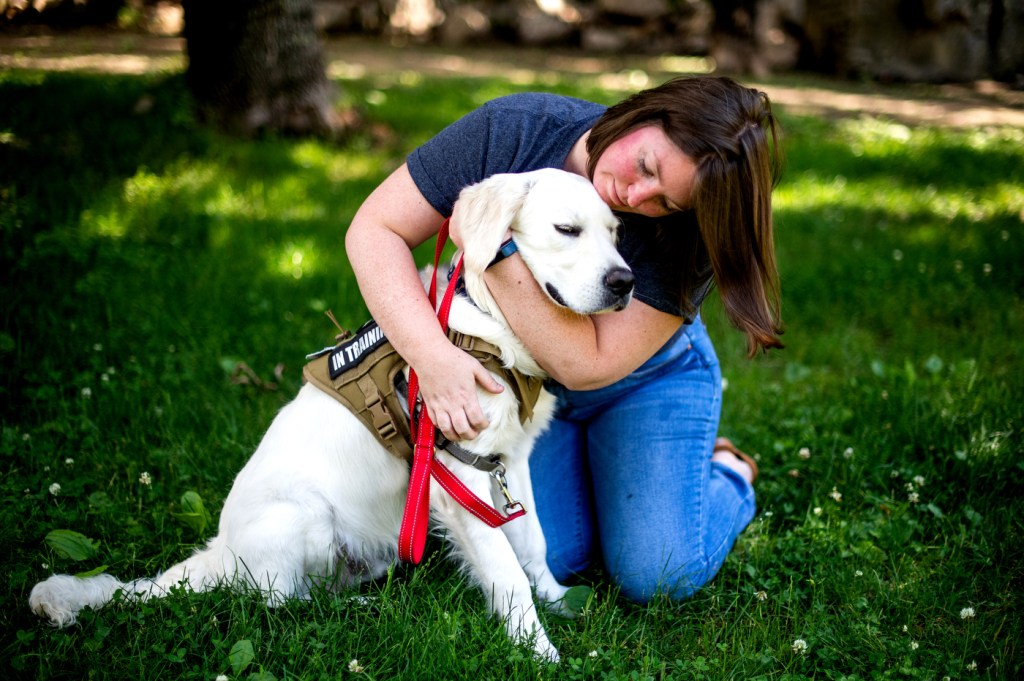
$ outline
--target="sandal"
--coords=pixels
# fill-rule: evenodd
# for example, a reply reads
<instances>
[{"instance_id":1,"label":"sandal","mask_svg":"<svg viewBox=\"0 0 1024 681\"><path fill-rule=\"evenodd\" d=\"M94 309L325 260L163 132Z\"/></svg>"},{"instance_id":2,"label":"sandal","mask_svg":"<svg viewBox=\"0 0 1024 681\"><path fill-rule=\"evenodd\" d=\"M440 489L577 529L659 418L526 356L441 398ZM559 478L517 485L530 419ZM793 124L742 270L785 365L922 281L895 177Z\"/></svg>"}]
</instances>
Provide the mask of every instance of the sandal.
<instances>
[{"instance_id":1,"label":"sandal","mask_svg":"<svg viewBox=\"0 0 1024 681\"><path fill-rule=\"evenodd\" d=\"M759 470L756 462L752 457L738 449L728 438L722 437L718 437L715 441L713 451L717 452L721 450L728 451L742 461L749 465L752 471L752 482L758 478Z\"/></svg>"}]
</instances>

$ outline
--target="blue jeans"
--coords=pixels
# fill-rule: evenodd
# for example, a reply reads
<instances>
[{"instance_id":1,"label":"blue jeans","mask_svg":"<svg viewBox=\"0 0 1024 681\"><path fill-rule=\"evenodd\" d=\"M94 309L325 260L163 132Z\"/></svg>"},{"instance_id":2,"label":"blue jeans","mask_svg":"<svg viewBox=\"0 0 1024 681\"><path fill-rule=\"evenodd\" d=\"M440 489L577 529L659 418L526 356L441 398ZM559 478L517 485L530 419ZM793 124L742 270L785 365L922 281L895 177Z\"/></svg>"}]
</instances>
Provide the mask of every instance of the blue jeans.
<instances>
[{"instance_id":1,"label":"blue jeans","mask_svg":"<svg viewBox=\"0 0 1024 681\"><path fill-rule=\"evenodd\" d=\"M642 603L660 591L678 599L690 596L717 573L736 538L755 516L754 492L750 484L732 470L711 461L721 410L721 376L718 360L703 323L699 320L680 329L661 350L632 374L610 386L592 391L570 391L558 385L550 386L559 401L555 421L537 442L529 461L538 515L546 536L549 565L560 582L586 567L598 556L625 596Z\"/></svg>"}]
</instances>

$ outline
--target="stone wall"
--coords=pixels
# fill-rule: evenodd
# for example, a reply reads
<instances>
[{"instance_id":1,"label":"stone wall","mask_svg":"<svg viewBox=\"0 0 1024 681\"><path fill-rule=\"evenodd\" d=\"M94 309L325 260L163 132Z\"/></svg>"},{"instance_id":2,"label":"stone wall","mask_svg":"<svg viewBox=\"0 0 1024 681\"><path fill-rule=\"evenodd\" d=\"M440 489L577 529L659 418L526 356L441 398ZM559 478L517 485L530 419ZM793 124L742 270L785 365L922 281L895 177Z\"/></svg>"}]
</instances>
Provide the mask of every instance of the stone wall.
<instances>
[{"instance_id":1,"label":"stone wall","mask_svg":"<svg viewBox=\"0 0 1024 681\"><path fill-rule=\"evenodd\" d=\"M923 82L966 81L997 77L1024 87L1024 1L1018 0L320 0L320 26L327 32L367 32L447 45L484 44L496 40L532 46L578 47L591 52L703 55L712 56L720 71L760 75L802 69L846 77Z\"/></svg>"},{"instance_id":2,"label":"stone wall","mask_svg":"<svg viewBox=\"0 0 1024 681\"><path fill-rule=\"evenodd\" d=\"M852 78L923 82L968 81L997 78L1024 89L1024 0L316 0L318 29L329 34L356 34L453 46L501 43L581 49L590 52L711 56L720 72L762 75L799 69ZM117 21L123 25L126 17L137 17L136 25L155 32L172 33L180 19L180 0L0 0L0 22L31 22L72 23L85 17L108 17L121 6Z\"/></svg>"}]
</instances>

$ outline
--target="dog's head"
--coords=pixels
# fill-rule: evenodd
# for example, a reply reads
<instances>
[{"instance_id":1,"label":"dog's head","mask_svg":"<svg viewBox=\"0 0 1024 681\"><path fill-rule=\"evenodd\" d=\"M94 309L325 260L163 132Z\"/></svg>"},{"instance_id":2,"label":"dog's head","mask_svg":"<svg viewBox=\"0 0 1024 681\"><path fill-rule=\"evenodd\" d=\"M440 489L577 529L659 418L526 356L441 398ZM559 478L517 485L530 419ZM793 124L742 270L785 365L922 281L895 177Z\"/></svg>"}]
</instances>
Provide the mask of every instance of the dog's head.
<instances>
[{"instance_id":1,"label":"dog's head","mask_svg":"<svg viewBox=\"0 0 1024 681\"><path fill-rule=\"evenodd\" d=\"M462 191L456 208L463 242L467 287L474 300L487 295L479 277L494 258L507 231L511 231L522 258L542 288L553 302L581 314L590 314L623 309L631 299L634 277L616 248L618 221L587 179L555 168L526 173L495 175Z\"/></svg>"}]
</instances>

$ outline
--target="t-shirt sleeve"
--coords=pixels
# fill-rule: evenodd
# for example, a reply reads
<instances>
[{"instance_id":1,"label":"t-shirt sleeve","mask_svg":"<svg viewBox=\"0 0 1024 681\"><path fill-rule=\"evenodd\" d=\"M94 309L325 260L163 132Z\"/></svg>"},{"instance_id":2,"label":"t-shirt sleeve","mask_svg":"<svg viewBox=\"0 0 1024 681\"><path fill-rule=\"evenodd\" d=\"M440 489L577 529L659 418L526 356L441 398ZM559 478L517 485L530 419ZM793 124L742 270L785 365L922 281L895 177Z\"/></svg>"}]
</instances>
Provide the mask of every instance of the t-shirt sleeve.
<instances>
[{"instance_id":1,"label":"t-shirt sleeve","mask_svg":"<svg viewBox=\"0 0 1024 681\"><path fill-rule=\"evenodd\" d=\"M493 100L457 120L407 156L407 166L414 181L427 201L442 215L450 215L459 193L463 188L499 173L517 173L552 167L561 167L573 144L588 130L604 111L603 106L581 100L542 93L523 93Z\"/></svg>"},{"instance_id":2,"label":"t-shirt sleeve","mask_svg":"<svg viewBox=\"0 0 1024 681\"><path fill-rule=\"evenodd\" d=\"M490 106L484 105L454 122L408 156L407 166L414 181L428 202L443 216L451 215L455 200L461 188L475 183L487 177L486 168L488 164L488 142L491 133Z\"/></svg>"}]
</instances>

